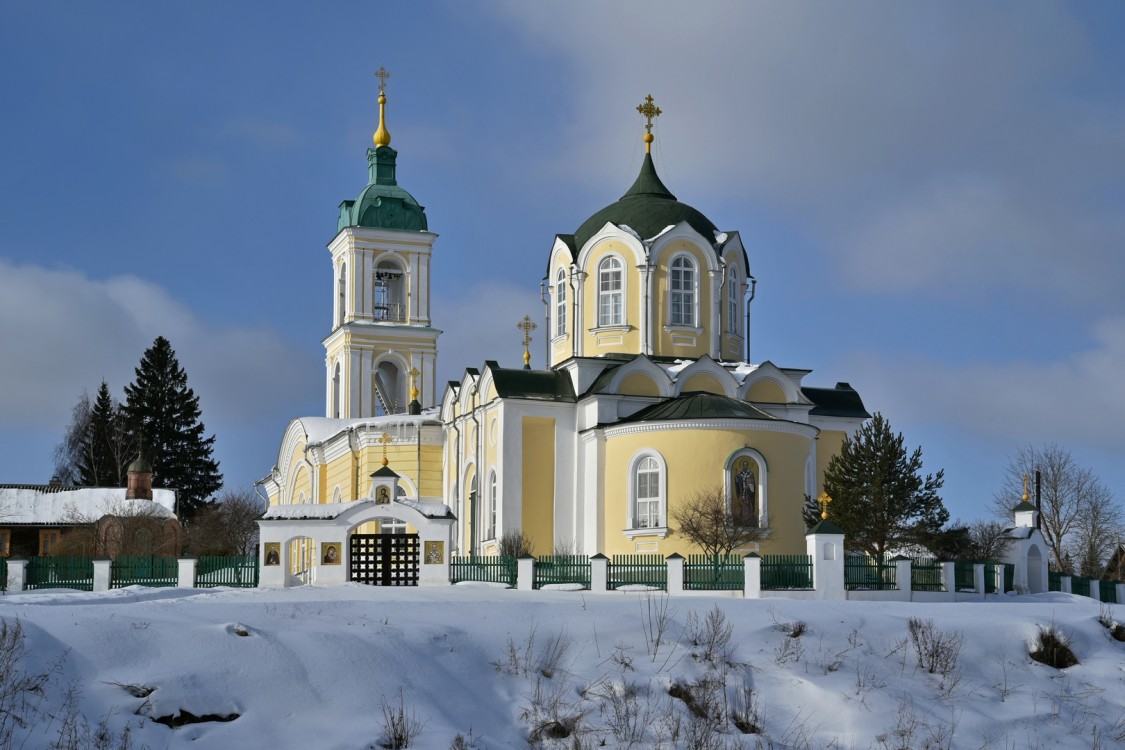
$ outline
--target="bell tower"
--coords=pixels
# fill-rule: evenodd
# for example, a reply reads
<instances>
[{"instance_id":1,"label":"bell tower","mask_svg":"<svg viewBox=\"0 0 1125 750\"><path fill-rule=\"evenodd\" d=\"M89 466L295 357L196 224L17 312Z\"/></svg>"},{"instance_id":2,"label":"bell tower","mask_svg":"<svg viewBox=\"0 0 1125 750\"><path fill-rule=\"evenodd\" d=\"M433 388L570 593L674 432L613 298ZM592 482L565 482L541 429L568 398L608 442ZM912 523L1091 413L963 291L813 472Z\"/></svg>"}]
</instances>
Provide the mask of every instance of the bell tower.
<instances>
[{"instance_id":1,"label":"bell tower","mask_svg":"<svg viewBox=\"0 0 1125 750\"><path fill-rule=\"evenodd\" d=\"M397 181L397 151L390 147L391 137L386 125L386 81L391 75L381 68L375 75L379 80L379 122L373 137L374 147L367 150L369 181L356 200L345 200L340 204L337 234L329 244L333 270L332 330L323 342L326 350L326 416L336 418L359 418L414 411L434 405L437 394L436 369L438 330L432 327L430 285L431 257L437 235L429 231L424 208Z\"/></svg>"}]
</instances>

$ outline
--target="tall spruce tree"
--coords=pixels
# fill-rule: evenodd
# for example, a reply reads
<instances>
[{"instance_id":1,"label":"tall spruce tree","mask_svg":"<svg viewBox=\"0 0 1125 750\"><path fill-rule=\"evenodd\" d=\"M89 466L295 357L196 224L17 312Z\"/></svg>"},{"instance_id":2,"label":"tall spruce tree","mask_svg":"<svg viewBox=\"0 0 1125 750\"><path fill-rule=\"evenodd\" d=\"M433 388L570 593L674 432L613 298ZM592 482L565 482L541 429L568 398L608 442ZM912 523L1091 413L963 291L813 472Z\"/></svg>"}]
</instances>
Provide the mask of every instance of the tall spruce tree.
<instances>
[{"instance_id":1,"label":"tall spruce tree","mask_svg":"<svg viewBox=\"0 0 1125 750\"><path fill-rule=\"evenodd\" d=\"M145 351L135 373L135 381L125 388L126 399L124 413L130 431L153 470L153 487L177 489L180 517L190 523L195 514L222 485L222 476L212 455L215 436L205 437L198 397L187 384L187 374L180 365L170 344L164 337L158 337L150 348Z\"/></svg>"},{"instance_id":2,"label":"tall spruce tree","mask_svg":"<svg viewBox=\"0 0 1125 750\"><path fill-rule=\"evenodd\" d=\"M93 405L90 409L82 444L82 449L78 456L77 468L81 485L88 486L122 487L126 482L126 469L133 451L124 422L121 405L111 397L107 383L103 380L100 385Z\"/></svg>"},{"instance_id":3,"label":"tall spruce tree","mask_svg":"<svg viewBox=\"0 0 1125 750\"><path fill-rule=\"evenodd\" d=\"M921 477L922 452L920 447L908 455L902 434L895 435L886 419L877 413L852 437L846 438L840 452L829 461L824 474L825 491L832 497L828 518L845 532L845 547L881 558L893 547L920 542L937 533L950 518L937 491L943 484L943 471Z\"/></svg>"}]
</instances>

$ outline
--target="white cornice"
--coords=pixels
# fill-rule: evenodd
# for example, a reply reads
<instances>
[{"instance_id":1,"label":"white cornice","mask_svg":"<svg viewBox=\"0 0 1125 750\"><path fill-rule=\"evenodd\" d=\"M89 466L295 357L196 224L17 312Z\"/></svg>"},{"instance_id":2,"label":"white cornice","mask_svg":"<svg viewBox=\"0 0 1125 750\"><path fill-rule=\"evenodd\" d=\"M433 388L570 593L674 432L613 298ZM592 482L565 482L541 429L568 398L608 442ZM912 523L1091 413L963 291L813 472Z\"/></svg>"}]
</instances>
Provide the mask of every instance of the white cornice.
<instances>
[{"instance_id":1,"label":"white cornice","mask_svg":"<svg viewBox=\"0 0 1125 750\"><path fill-rule=\"evenodd\" d=\"M605 438L653 432L701 430L772 432L800 435L814 440L820 431L811 425L785 421L742 419L729 419L697 420L677 420L653 422L643 422L604 427Z\"/></svg>"}]
</instances>

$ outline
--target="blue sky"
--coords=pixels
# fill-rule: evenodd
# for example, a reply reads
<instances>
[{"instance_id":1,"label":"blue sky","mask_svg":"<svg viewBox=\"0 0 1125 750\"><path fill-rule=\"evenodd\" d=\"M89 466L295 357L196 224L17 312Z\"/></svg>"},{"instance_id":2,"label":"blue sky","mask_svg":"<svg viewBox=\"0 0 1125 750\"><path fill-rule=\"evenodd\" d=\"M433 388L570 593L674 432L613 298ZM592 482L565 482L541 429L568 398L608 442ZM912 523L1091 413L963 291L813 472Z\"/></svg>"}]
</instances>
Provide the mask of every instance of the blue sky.
<instances>
[{"instance_id":1,"label":"blue sky","mask_svg":"<svg viewBox=\"0 0 1125 750\"><path fill-rule=\"evenodd\" d=\"M753 308L752 360L812 370L807 385L849 382L946 476L945 500L955 518L984 517L1008 457L1023 445L1058 441L1121 495L1125 446L1125 210L1125 7L1118 3L672 3L650 2L185 3L5 3L0 6L0 353L0 483L45 482L72 404L104 378L119 396L143 351L158 334L169 337L196 390L229 487L247 486L274 465L283 426L294 416L324 413L323 337L329 330L332 292L328 251L340 200L355 197L366 182L365 151L376 122L376 68L390 70L388 126L399 154L399 182L419 198L437 234L433 285L442 381L487 358L518 366L522 349L515 323L526 313L541 320L538 285L554 233L569 232L629 187L641 162L643 124L633 108L650 92L663 110L653 154L665 184L724 229L740 230L759 284Z\"/></svg>"}]
</instances>

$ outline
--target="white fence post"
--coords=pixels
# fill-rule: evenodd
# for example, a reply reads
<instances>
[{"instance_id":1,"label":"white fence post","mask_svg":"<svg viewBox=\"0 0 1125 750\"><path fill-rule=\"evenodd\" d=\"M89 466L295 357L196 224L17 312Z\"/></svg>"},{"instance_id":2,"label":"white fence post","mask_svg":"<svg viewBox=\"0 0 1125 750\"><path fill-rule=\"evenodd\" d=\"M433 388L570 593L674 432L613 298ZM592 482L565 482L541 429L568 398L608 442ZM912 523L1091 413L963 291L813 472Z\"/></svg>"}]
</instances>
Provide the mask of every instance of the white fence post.
<instances>
[{"instance_id":1,"label":"white fence post","mask_svg":"<svg viewBox=\"0 0 1125 750\"><path fill-rule=\"evenodd\" d=\"M9 559L7 563L7 591L10 593L24 591L26 583L26 573L27 559Z\"/></svg>"},{"instance_id":2,"label":"white fence post","mask_svg":"<svg viewBox=\"0 0 1125 750\"><path fill-rule=\"evenodd\" d=\"M591 574L590 588L591 592L600 593L605 593L607 589L608 566L609 560L604 554L598 553L590 558Z\"/></svg>"},{"instance_id":3,"label":"white fence post","mask_svg":"<svg viewBox=\"0 0 1125 750\"><path fill-rule=\"evenodd\" d=\"M761 557L756 553L750 553L743 558L744 564L744 597L757 599L761 597Z\"/></svg>"},{"instance_id":4,"label":"white fence post","mask_svg":"<svg viewBox=\"0 0 1125 750\"><path fill-rule=\"evenodd\" d=\"M674 553L667 557L667 592L669 595L682 594L684 590L684 558L678 553Z\"/></svg>"},{"instance_id":5,"label":"white fence post","mask_svg":"<svg viewBox=\"0 0 1125 750\"><path fill-rule=\"evenodd\" d=\"M846 598L844 566L844 532L828 520L822 520L806 534L806 548L808 556L812 559L813 569L813 584L815 591L815 598L841 600Z\"/></svg>"},{"instance_id":6,"label":"white fence post","mask_svg":"<svg viewBox=\"0 0 1125 750\"><path fill-rule=\"evenodd\" d=\"M912 560L904 556L898 556L893 561L896 567L896 588L902 594L901 598L905 601L910 601L912 598Z\"/></svg>"},{"instance_id":7,"label":"white fence post","mask_svg":"<svg viewBox=\"0 0 1125 750\"><path fill-rule=\"evenodd\" d=\"M1060 590L1064 593L1072 593L1072 581L1071 576L1065 575L1061 576L1060 585Z\"/></svg>"},{"instance_id":8,"label":"white fence post","mask_svg":"<svg viewBox=\"0 0 1125 750\"><path fill-rule=\"evenodd\" d=\"M178 560L178 578L177 585L181 588L195 588L197 558L182 558Z\"/></svg>"},{"instance_id":9,"label":"white fence post","mask_svg":"<svg viewBox=\"0 0 1125 750\"><path fill-rule=\"evenodd\" d=\"M526 591L530 591L534 589L535 557L527 555L517 559L517 590Z\"/></svg>"},{"instance_id":10,"label":"white fence post","mask_svg":"<svg viewBox=\"0 0 1125 750\"><path fill-rule=\"evenodd\" d=\"M941 574L943 589L950 594L956 594L956 584L955 561L940 561L941 569Z\"/></svg>"},{"instance_id":11,"label":"white fence post","mask_svg":"<svg viewBox=\"0 0 1125 750\"><path fill-rule=\"evenodd\" d=\"M93 560L93 580L92 591L107 591L110 589L112 568L112 561L107 559Z\"/></svg>"}]
</instances>

